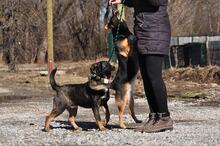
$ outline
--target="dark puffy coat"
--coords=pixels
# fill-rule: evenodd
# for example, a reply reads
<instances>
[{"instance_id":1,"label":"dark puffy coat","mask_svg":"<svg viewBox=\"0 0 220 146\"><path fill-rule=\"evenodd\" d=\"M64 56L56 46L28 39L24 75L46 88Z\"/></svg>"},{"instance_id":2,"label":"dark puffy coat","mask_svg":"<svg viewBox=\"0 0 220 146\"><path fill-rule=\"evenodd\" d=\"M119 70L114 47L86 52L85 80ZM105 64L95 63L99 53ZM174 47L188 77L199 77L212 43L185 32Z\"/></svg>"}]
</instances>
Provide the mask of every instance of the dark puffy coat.
<instances>
[{"instance_id":1,"label":"dark puffy coat","mask_svg":"<svg viewBox=\"0 0 220 146\"><path fill-rule=\"evenodd\" d=\"M134 7L134 17L135 19L134 32L137 38L137 40L138 50L140 54L157 54L168 55L170 42L171 35L171 31L169 17L167 11L168 0L124 0L124 4L130 7Z\"/></svg>"}]
</instances>

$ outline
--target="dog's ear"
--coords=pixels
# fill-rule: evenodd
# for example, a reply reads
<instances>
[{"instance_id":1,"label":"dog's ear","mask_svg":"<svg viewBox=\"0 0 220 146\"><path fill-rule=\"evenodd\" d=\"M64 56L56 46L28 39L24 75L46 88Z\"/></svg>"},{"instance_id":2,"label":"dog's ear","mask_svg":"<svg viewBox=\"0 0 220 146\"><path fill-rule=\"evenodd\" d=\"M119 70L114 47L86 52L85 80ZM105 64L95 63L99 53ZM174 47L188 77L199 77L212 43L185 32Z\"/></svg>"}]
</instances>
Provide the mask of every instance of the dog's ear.
<instances>
[{"instance_id":1,"label":"dog's ear","mask_svg":"<svg viewBox=\"0 0 220 146\"><path fill-rule=\"evenodd\" d=\"M96 70L97 67L96 66L98 65L94 64L90 67L90 73L92 74L96 74L97 72L97 68Z\"/></svg>"}]
</instances>

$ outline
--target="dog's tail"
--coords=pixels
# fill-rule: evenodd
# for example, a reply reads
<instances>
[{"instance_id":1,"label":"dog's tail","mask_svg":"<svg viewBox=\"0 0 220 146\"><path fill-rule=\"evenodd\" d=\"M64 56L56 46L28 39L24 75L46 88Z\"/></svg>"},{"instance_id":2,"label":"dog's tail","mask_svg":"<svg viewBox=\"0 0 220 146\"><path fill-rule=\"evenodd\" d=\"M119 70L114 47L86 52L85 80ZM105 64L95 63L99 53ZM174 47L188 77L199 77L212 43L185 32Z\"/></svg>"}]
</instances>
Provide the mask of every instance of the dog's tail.
<instances>
[{"instance_id":1,"label":"dog's tail","mask_svg":"<svg viewBox=\"0 0 220 146\"><path fill-rule=\"evenodd\" d=\"M59 87L59 84L58 86L55 80L55 75L57 71L57 68L56 68L52 70L50 74L50 82L52 89L57 91Z\"/></svg>"}]
</instances>

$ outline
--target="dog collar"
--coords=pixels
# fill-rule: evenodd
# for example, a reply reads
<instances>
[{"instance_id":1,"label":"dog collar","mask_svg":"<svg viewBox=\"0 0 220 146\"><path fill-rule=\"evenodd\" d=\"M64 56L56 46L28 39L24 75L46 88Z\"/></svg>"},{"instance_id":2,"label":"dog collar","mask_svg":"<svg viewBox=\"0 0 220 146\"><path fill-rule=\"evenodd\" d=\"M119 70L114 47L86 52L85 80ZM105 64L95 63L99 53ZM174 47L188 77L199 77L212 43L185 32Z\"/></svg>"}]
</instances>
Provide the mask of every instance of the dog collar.
<instances>
[{"instance_id":1,"label":"dog collar","mask_svg":"<svg viewBox=\"0 0 220 146\"><path fill-rule=\"evenodd\" d=\"M105 78L103 78L105 79L101 78L102 83L107 84L109 83L109 80Z\"/></svg>"},{"instance_id":2,"label":"dog collar","mask_svg":"<svg viewBox=\"0 0 220 146\"><path fill-rule=\"evenodd\" d=\"M105 84L109 84L109 79L103 78L100 77L100 79L101 83ZM91 74L90 77L90 79L93 78L97 77L97 75L95 74ZM100 76L98 76L98 77L99 77Z\"/></svg>"}]
</instances>

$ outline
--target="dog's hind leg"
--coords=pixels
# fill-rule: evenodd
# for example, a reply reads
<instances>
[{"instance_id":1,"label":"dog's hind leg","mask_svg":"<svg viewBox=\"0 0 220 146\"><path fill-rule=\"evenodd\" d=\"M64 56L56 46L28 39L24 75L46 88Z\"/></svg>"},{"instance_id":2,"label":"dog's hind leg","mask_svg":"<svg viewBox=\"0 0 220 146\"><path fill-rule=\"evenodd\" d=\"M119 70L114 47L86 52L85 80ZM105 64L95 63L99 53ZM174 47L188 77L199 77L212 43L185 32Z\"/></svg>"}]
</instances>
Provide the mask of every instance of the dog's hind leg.
<instances>
[{"instance_id":1,"label":"dog's hind leg","mask_svg":"<svg viewBox=\"0 0 220 146\"><path fill-rule=\"evenodd\" d=\"M75 130L81 130L81 128L79 128L77 124L75 122L75 118L77 114L78 107L76 105L75 107L71 107L67 108L67 109L69 113L69 119L68 119L70 123L73 127Z\"/></svg>"},{"instance_id":2,"label":"dog's hind leg","mask_svg":"<svg viewBox=\"0 0 220 146\"><path fill-rule=\"evenodd\" d=\"M45 124L43 131L48 132L50 128L50 124L55 118L56 117L63 113L65 109L65 104L61 103L63 102L57 102L61 100L57 100L58 98L59 97L55 97L54 100L53 109L51 113L46 117Z\"/></svg>"},{"instance_id":3,"label":"dog's hind leg","mask_svg":"<svg viewBox=\"0 0 220 146\"><path fill-rule=\"evenodd\" d=\"M44 129L45 132L48 132L50 128L49 129L50 124L55 118L56 117L60 115L62 112L63 114L64 109L63 111L58 111L55 109L52 110L52 111L46 118Z\"/></svg>"},{"instance_id":4,"label":"dog's hind leg","mask_svg":"<svg viewBox=\"0 0 220 146\"><path fill-rule=\"evenodd\" d=\"M51 122L53 121L56 115L56 111L52 110L52 112L46 117L45 124L43 131L47 132L51 129L49 127Z\"/></svg>"},{"instance_id":5,"label":"dog's hind leg","mask_svg":"<svg viewBox=\"0 0 220 146\"><path fill-rule=\"evenodd\" d=\"M126 92L130 92L129 95L128 101L129 100L128 102L129 112L133 119L136 123L141 123L142 121L137 119L136 114L135 116L134 105L134 99L135 85L135 79L137 78L135 78L129 83L127 84L129 84L128 88L124 89L128 91Z\"/></svg>"}]
</instances>

